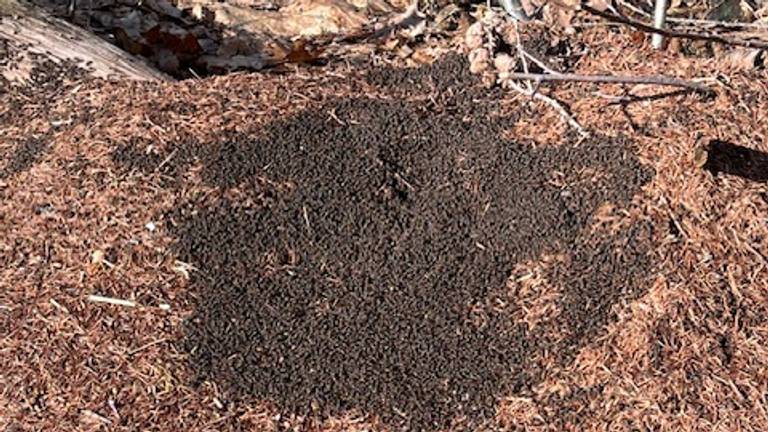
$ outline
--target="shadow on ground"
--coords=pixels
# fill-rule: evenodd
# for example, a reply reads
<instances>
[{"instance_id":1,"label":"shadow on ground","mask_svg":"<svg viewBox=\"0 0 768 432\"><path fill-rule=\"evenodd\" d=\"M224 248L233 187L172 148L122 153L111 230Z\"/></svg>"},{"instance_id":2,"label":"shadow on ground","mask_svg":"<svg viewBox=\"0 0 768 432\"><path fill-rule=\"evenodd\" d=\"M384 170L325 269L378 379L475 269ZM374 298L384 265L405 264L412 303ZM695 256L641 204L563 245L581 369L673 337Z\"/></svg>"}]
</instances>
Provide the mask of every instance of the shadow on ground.
<instances>
[{"instance_id":1,"label":"shadow on ground","mask_svg":"<svg viewBox=\"0 0 768 432\"><path fill-rule=\"evenodd\" d=\"M746 147L720 140L712 140L706 150L707 154L707 158L703 168L716 175L720 173L732 175L756 182L768 182L768 153L755 150Z\"/></svg>"}]
</instances>

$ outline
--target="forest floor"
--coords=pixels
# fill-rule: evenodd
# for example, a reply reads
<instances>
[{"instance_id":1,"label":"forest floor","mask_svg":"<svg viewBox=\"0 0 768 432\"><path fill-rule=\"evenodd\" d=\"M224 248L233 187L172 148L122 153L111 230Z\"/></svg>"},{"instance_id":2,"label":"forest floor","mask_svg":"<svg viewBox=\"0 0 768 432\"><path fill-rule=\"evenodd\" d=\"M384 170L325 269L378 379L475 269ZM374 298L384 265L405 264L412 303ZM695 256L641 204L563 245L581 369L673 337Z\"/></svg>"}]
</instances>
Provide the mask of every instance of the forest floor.
<instances>
[{"instance_id":1,"label":"forest floor","mask_svg":"<svg viewBox=\"0 0 768 432\"><path fill-rule=\"evenodd\" d=\"M550 105L499 87L489 88L470 72L465 53L455 46L429 64L408 68L372 55L262 73L242 73L164 83L89 79L72 66L46 64L33 70L31 82L0 87L0 427L4 430L553 430L763 431L768 429L768 108L768 77L764 71L737 69L717 57L654 50L629 29L595 25L581 30L568 43L590 48L567 67L578 74L669 75L684 79L704 78L712 95L643 85L564 83L542 86L541 92L562 102L590 135L581 137Z\"/></svg>"}]
</instances>

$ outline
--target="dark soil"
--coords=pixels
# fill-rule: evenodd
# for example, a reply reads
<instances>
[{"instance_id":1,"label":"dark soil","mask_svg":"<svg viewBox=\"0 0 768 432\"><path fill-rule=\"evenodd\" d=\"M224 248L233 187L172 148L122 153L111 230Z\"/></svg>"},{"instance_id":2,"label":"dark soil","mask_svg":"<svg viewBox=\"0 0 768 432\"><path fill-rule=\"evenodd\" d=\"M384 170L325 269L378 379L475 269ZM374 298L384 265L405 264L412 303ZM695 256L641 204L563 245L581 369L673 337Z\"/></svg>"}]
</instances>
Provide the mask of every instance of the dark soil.
<instances>
[{"instance_id":1,"label":"dark soil","mask_svg":"<svg viewBox=\"0 0 768 432\"><path fill-rule=\"evenodd\" d=\"M111 155L113 161L120 169L123 174L130 174L134 172L139 172L149 175L156 175L159 185L163 187L176 187L180 185L185 172L196 159L201 152L199 144L195 139L186 138L181 142L177 143L173 154L154 150L155 142L151 139L132 137L127 143L117 145Z\"/></svg>"},{"instance_id":2,"label":"dark soil","mask_svg":"<svg viewBox=\"0 0 768 432\"><path fill-rule=\"evenodd\" d=\"M647 276L649 263L646 254L653 232L651 224L645 223L636 225L620 235L613 238L604 239L593 236L578 239L568 250L569 254L566 265L554 267L548 276L549 281L563 287L562 312L559 318L561 327L566 335L566 346L561 347L561 356L568 356L572 348L577 348L587 339L593 337L611 320L611 307L623 300L634 299L644 292L646 287L643 282Z\"/></svg>"},{"instance_id":3,"label":"dark soil","mask_svg":"<svg viewBox=\"0 0 768 432\"><path fill-rule=\"evenodd\" d=\"M87 71L81 68L74 62L66 62L56 63L39 54L27 53L34 66L29 74L28 80L23 82L10 82L0 75L0 139L5 143L15 142L13 146L0 148L0 181L30 169L49 152L53 138L53 127L45 121L62 120L61 115L53 116L51 112L54 100L70 91L87 76ZM25 47L17 45L13 42L0 38L0 71L17 69ZM14 139L7 137L5 125L28 125L24 139ZM76 121L74 113L70 113L70 122ZM33 120L45 120L32 127Z\"/></svg>"},{"instance_id":4,"label":"dark soil","mask_svg":"<svg viewBox=\"0 0 768 432\"><path fill-rule=\"evenodd\" d=\"M369 69L366 74L366 81L388 93L406 92L410 94L427 93L434 92L440 94L446 93L450 94L459 93L466 90L466 86L474 79L467 66L466 62L461 56L449 56L442 61L416 68L379 67Z\"/></svg>"},{"instance_id":5,"label":"dark soil","mask_svg":"<svg viewBox=\"0 0 768 432\"><path fill-rule=\"evenodd\" d=\"M597 207L606 201L625 206L652 174L639 163L624 140L602 140L536 148L500 137L516 119L497 116L494 94L482 89L451 60L441 65L391 76L371 74L368 81L396 95L413 82L412 98L439 87L445 91L423 103L362 98L335 101L275 122L254 134L231 133L212 143L185 144L185 154L163 167L165 175L180 175L193 159L202 164L202 179L223 190L238 189L230 198L190 200L168 215L175 232L177 257L198 267L193 281L200 294L198 310L189 321L185 346L200 380L212 379L227 388L232 396L274 401L284 413L321 418L351 410L377 415L390 425L425 431L447 426L460 415L473 425L492 416L500 396L529 391L545 371L537 363L543 349L571 349L586 343L608 320L614 303L644 289L642 277L648 270L646 229L598 241L581 235ZM511 319L505 282L514 263L539 257L543 252L564 252L571 260L551 278L563 287L563 325L569 337L553 346ZM113 157L125 169L156 170L165 155L144 155L121 146ZM598 173L594 180L585 180L585 169ZM449 86L436 81L445 75L452 81Z\"/></svg>"},{"instance_id":6,"label":"dark soil","mask_svg":"<svg viewBox=\"0 0 768 432\"><path fill-rule=\"evenodd\" d=\"M0 165L0 181L17 173L25 171L33 166L48 150L50 137L46 136L42 137L30 136L20 143L7 155L1 154L5 152L0 152L0 160L6 160L5 165Z\"/></svg>"}]
</instances>

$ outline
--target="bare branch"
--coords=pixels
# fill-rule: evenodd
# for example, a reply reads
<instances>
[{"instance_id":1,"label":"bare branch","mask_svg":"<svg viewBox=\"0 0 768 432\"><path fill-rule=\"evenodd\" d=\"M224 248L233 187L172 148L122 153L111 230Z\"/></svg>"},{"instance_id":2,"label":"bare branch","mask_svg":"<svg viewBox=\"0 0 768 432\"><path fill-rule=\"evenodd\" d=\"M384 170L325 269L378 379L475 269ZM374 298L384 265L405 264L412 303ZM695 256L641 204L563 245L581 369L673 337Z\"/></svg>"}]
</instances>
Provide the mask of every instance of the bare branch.
<instances>
[{"instance_id":1,"label":"bare branch","mask_svg":"<svg viewBox=\"0 0 768 432\"><path fill-rule=\"evenodd\" d=\"M560 73L550 67L544 62L538 58L522 48L518 48L523 56L527 58L532 62L538 66L545 72L551 74L555 74Z\"/></svg>"},{"instance_id":2,"label":"bare branch","mask_svg":"<svg viewBox=\"0 0 768 432\"><path fill-rule=\"evenodd\" d=\"M106 303L114 305L130 307L136 307L137 303L133 301L97 295L89 295L86 300L97 303Z\"/></svg>"},{"instance_id":3,"label":"bare branch","mask_svg":"<svg viewBox=\"0 0 768 432\"><path fill-rule=\"evenodd\" d=\"M645 84L685 88L705 93L711 93L712 90L701 84L696 82L663 76L624 76L602 75L585 75L565 73L551 73L545 74L523 73L509 73L506 78L517 80L552 81L577 82L606 83L631 84Z\"/></svg>"},{"instance_id":4,"label":"bare branch","mask_svg":"<svg viewBox=\"0 0 768 432\"><path fill-rule=\"evenodd\" d=\"M528 63L525 55L525 51L523 48L522 43L518 29L517 21L513 21L513 27L517 46L518 56L523 67L524 73L528 74L529 72ZM525 81L528 90L532 95L536 93L530 81Z\"/></svg>"},{"instance_id":5,"label":"bare branch","mask_svg":"<svg viewBox=\"0 0 768 432\"><path fill-rule=\"evenodd\" d=\"M580 8L592 14L606 19L612 22L626 25L648 33L659 34L667 37L688 39L695 40L706 40L721 43L726 45L741 46L752 48L768 48L768 42L764 41L734 39L723 36L717 34L686 32L667 29L658 29L650 25L624 16L620 16L607 12L596 9L583 3Z\"/></svg>"},{"instance_id":6,"label":"bare branch","mask_svg":"<svg viewBox=\"0 0 768 432\"><path fill-rule=\"evenodd\" d=\"M753 29L768 30L768 25L764 23L733 22L712 20L672 17L667 17L667 22L685 25L693 25L714 28L720 27L724 28L735 29L749 28ZM635 6L630 3L623 0L617 1L623 7L628 9L633 12L650 19L651 14L638 7Z\"/></svg>"},{"instance_id":7,"label":"bare branch","mask_svg":"<svg viewBox=\"0 0 768 432\"><path fill-rule=\"evenodd\" d=\"M526 96L528 96L541 101L549 105L558 112L565 121L583 137L587 137L590 135L567 110L556 100L540 93L535 90L528 90L513 81L506 81L505 84L514 90Z\"/></svg>"}]
</instances>

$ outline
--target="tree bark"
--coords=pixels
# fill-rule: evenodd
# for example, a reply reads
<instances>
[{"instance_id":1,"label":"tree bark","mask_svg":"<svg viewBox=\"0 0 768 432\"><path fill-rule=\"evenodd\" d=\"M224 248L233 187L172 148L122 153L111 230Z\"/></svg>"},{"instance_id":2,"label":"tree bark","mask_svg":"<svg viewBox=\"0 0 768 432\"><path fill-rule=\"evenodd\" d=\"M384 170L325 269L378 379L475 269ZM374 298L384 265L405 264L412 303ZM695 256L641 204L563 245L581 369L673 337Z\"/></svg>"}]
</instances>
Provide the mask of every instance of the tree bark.
<instances>
[{"instance_id":1,"label":"tree bark","mask_svg":"<svg viewBox=\"0 0 768 432\"><path fill-rule=\"evenodd\" d=\"M56 63L73 62L93 76L98 78L161 81L169 81L173 79L155 69L145 61L131 55L97 36L56 17L51 16L32 6L24 4L16 0L0 0L0 42L8 43L17 52L23 52L21 59L0 59L0 75L13 82L26 80L35 62L41 58L48 59ZM4 54L0 50L0 58Z\"/></svg>"}]
</instances>

